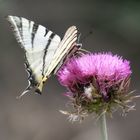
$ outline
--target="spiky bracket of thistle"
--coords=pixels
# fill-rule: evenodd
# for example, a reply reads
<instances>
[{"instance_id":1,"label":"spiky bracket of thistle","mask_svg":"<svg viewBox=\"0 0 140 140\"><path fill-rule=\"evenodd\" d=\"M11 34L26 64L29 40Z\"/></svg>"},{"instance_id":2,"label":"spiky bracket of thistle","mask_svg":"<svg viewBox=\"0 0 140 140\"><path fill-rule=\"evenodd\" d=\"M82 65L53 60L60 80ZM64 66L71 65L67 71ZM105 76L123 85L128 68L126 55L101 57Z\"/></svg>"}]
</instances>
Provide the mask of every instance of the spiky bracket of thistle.
<instances>
[{"instance_id":1,"label":"spiky bracket of thistle","mask_svg":"<svg viewBox=\"0 0 140 140\"><path fill-rule=\"evenodd\" d=\"M112 55L111 53L100 53L96 54L87 54L82 56L78 58L72 58L58 73L58 77L62 85L66 86L67 87L69 91L69 92L65 95L69 97L70 101L69 105L72 105L73 108L72 111L62 111L60 112L70 117L68 117L70 121L81 121L87 116L92 113L95 113L98 117L104 113L108 113L111 117L113 112L120 108L123 110L123 115L124 115L131 110L134 110L135 105L130 105L130 104L134 98L138 97L140 96L134 96L132 95L133 91L131 92L128 91L129 89L131 73L129 62L130 61L124 60L120 57L116 55Z\"/></svg>"}]
</instances>

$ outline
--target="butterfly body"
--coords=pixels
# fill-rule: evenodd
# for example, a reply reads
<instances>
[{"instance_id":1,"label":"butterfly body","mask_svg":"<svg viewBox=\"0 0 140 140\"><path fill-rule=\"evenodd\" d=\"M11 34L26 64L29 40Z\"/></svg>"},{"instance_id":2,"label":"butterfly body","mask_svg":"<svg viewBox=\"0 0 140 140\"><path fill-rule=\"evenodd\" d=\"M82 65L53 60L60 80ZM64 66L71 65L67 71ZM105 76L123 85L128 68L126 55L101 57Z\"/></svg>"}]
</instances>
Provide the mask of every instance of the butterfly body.
<instances>
[{"instance_id":1,"label":"butterfly body","mask_svg":"<svg viewBox=\"0 0 140 140\"><path fill-rule=\"evenodd\" d=\"M25 65L26 70L28 73L28 77L29 85L21 95L22 96L23 95L31 89L34 88L37 93L41 94L43 85L45 82L51 75L56 73L64 62L66 61L66 58L71 56L82 46L77 44L78 36L78 32L76 26L73 26L69 27L64 36L62 40L59 36L41 25L38 25L32 21L22 17L12 16L8 16L8 20L13 28L14 33L17 40L21 45L21 46L24 50L25 54L25 60L26 58Z\"/></svg>"}]
</instances>

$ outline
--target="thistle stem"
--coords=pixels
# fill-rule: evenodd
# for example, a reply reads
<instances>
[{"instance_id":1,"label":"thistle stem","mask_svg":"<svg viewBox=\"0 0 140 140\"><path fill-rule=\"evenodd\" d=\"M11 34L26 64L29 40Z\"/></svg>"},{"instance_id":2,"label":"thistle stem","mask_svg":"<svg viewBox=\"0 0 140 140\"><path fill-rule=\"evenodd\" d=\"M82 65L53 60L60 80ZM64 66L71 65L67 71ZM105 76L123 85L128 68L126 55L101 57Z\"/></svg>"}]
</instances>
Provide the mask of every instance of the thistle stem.
<instances>
[{"instance_id":1,"label":"thistle stem","mask_svg":"<svg viewBox=\"0 0 140 140\"><path fill-rule=\"evenodd\" d=\"M106 117L105 112L104 114L100 116L99 121L100 132L101 136L101 140L108 140L107 128L106 123Z\"/></svg>"}]
</instances>

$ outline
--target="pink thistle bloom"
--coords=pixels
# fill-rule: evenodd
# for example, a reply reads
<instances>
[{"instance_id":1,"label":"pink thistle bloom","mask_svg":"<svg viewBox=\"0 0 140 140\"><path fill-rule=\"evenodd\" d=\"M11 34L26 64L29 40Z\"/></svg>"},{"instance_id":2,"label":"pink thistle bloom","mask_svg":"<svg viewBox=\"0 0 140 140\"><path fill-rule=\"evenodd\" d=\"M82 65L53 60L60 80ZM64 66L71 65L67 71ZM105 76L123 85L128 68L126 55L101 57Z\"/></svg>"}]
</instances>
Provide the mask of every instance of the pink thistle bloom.
<instances>
[{"instance_id":1,"label":"pink thistle bloom","mask_svg":"<svg viewBox=\"0 0 140 140\"><path fill-rule=\"evenodd\" d=\"M69 96L72 100L74 106L78 113L76 114L79 115L79 107L81 112L80 116L81 115L83 118L83 114L86 114L94 112L98 114L98 115L105 111L106 112L111 112L110 107L115 108L110 105L114 104L118 104L120 105L122 104L121 100L123 99L123 103L128 100L127 92L129 87L131 73L132 73L130 66L130 62L117 55L113 55L112 53L90 53L88 54L84 54L80 57L74 57L69 60L68 61L58 72L57 75L59 80L61 84L69 89ZM126 104L121 105L125 107ZM75 116L76 112L73 113ZM66 113L69 114L71 113Z\"/></svg>"},{"instance_id":2,"label":"pink thistle bloom","mask_svg":"<svg viewBox=\"0 0 140 140\"><path fill-rule=\"evenodd\" d=\"M71 89L74 89L76 84L87 84L93 80L93 78L95 78L97 83L99 87L98 87L101 91L103 95L107 96L107 93L110 87L117 84L130 76L132 72L130 68L130 62L126 60L123 60L122 57L115 55L110 54L112 53L100 53L94 54L90 53L92 54L86 54L81 57L77 58L73 58L69 60L69 61L58 73L58 77L62 85L66 86Z\"/></svg>"}]
</instances>

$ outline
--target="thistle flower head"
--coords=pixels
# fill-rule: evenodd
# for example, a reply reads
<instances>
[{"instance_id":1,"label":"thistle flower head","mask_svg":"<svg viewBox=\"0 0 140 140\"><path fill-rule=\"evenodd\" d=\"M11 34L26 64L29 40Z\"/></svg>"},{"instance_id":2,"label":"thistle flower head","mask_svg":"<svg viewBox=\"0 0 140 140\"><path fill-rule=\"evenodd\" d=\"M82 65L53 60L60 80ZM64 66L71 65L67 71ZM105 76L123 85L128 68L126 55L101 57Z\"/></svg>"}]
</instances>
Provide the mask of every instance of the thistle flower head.
<instances>
[{"instance_id":1,"label":"thistle flower head","mask_svg":"<svg viewBox=\"0 0 140 140\"><path fill-rule=\"evenodd\" d=\"M130 62L117 55L113 55L112 53L97 53L95 54L91 53L89 54L85 54L80 57L76 58L76 57L71 58L57 73L58 77L59 80L62 85L67 87L69 90L69 94L67 94L69 98L70 98L72 102L71 102L75 110L73 113L75 115L76 113L79 117L83 118L84 115L87 116L87 114L94 112L98 115L99 115L104 112L106 112L111 113L116 107L120 106L123 108L129 107L126 105L130 98L128 98L129 94L127 94L129 86L131 73L132 73L130 66ZM72 114L72 113L68 112L67 114Z\"/></svg>"}]
</instances>

